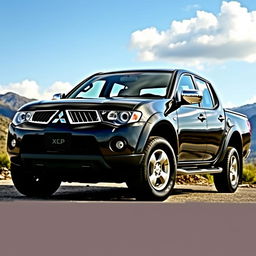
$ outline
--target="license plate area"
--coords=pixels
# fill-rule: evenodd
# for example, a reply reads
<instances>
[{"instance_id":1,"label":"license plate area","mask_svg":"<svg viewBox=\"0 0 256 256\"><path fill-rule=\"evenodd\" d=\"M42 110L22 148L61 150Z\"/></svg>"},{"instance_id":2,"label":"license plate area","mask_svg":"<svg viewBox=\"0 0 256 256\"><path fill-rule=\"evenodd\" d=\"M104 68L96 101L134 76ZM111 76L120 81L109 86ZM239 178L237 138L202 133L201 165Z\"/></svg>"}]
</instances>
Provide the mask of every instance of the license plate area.
<instances>
[{"instance_id":1,"label":"license plate area","mask_svg":"<svg viewBox=\"0 0 256 256\"><path fill-rule=\"evenodd\" d=\"M51 153L64 153L69 151L71 144L71 134L65 133L49 133L45 134L45 148L46 152Z\"/></svg>"}]
</instances>

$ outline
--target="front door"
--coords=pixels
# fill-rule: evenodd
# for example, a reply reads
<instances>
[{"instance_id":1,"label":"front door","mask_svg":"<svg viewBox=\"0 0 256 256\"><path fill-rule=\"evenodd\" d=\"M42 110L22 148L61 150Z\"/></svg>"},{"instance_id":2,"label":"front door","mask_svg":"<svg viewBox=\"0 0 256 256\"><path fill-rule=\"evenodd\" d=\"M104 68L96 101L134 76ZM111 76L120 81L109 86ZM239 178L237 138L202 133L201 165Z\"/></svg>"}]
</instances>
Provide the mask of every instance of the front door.
<instances>
[{"instance_id":1,"label":"front door","mask_svg":"<svg viewBox=\"0 0 256 256\"><path fill-rule=\"evenodd\" d=\"M205 137L207 128L206 121L205 111L199 107L199 104L194 104L192 105L185 105L180 107L177 111L178 124L179 144L179 149L180 149L178 158L179 162L202 161L204 158L206 147ZM190 75L183 75L180 79L178 84L177 91L177 97L179 98L183 90L190 89L196 89L192 79Z\"/></svg>"},{"instance_id":2,"label":"front door","mask_svg":"<svg viewBox=\"0 0 256 256\"><path fill-rule=\"evenodd\" d=\"M205 112L198 108L199 107L181 106L177 112L178 120L179 145L180 149L179 156L179 162L198 161L203 161L206 149L206 129L207 129L205 117Z\"/></svg>"}]
</instances>

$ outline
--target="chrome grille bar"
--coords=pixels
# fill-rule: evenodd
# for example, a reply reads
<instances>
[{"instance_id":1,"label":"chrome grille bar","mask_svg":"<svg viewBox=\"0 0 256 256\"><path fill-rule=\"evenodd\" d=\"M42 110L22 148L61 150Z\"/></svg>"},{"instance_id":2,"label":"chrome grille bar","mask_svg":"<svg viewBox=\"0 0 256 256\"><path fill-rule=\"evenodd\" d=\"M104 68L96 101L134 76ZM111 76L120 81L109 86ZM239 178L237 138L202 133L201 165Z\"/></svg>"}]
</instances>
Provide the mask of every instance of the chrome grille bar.
<instances>
[{"instance_id":1,"label":"chrome grille bar","mask_svg":"<svg viewBox=\"0 0 256 256\"><path fill-rule=\"evenodd\" d=\"M93 123L97 123L101 121L100 117L97 111L95 110L66 110L66 112L68 119L71 125L72 124L84 124Z\"/></svg>"},{"instance_id":2,"label":"chrome grille bar","mask_svg":"<svg viewBox=\"0 0 256 256\"><path fill-rule=\"evenodd\" d=\"M58 111L59 110L38 110L33 112L31 120L28 122L42 124L47 124L51 121L54 116Z\"/></svg>"}]
</instances>

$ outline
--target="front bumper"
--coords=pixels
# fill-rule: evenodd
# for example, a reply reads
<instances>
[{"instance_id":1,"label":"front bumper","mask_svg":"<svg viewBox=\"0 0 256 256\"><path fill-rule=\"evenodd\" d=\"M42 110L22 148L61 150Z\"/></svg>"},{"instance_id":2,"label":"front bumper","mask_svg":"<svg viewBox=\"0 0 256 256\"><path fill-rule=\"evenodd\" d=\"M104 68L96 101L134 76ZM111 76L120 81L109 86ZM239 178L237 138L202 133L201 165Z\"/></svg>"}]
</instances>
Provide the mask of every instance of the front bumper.
<instances>
[{"instance_id":1,"label":"front bumper","mask_svg":"<svg viewBox=\"0 0 256 256\"><path fill-rule=\"evenodd\" d=\"M113 156L109 156L105 157L98 155L69 155L61 154L63 155L45 154L22 154L18 155L12 155L11 159L13 164L22 167L27 167L28 169L40 167L39 168L45 167L44 168L72 169L79 168L100 170L101 169L118 169L116 168L128 169L132 167L135 167L141 164L141 161L144 155L142 154L137 154Z\"/></svg>"},{"instance_id":2,"label":"front bumper","mask_svg":"<svg viewBox=\"0 0 256 256\"><path fill-rule=\"evenodd\" d=\"M36 174L44 173L56 176L63 181L74 182L72 181L83 182L125 182L129 176L133 174L136 169L141 163L144 154L137 154L117 156L112 156L104 158L98 155L65 155L33 154L22 154L20 155L12 156L12 168L16 170L20 168L24 172Z\"/></svg>"},{"instance_id":3,"label":"front bumper","mask_svg":"<svg viewBox=\"0 0 256 256\"><path fill-rule=\"evenodd\" d=\"M69 127L60 125L54 128L36 129L21 128L10 125L7 144L8 150L12 164L28 170L47 171L56 172L59 176L63 175L71 177L78 174L85 176L91 172L99 176L103 173L114 173L117 175L123 176L132 171L135 167L140 165L143 155L136 153L136 147L143 129L144 123L138 123L124 127L116 128L106 126L97 127L97 126L80 129L70 129ZM45 139L49 134L54 137L56 135L58 138L64 135L69 135L70 141L68 147L59 149L57 148L48 148L45 143ZM113 150L111 143L117 138L121 138L125 143L125 147L121 150ZM15 148L11 143L14 138L16 142Z\"/></svg>"}]
</instances>

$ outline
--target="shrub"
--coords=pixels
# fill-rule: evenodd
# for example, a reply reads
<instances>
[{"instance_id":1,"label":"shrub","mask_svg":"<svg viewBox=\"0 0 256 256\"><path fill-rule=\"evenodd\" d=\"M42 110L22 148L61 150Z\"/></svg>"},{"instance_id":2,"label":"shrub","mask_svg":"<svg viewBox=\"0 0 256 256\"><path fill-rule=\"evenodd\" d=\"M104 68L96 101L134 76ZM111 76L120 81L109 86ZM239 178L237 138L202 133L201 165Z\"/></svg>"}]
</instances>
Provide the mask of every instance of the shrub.
<instances>
[{"instance_id":1,"label":"shrub","mask_svg":"<svg viewBox=\"0 0 256 256\"><path fill-rule=\"evenodd\" d=\"M5 167L9 169L10 167L10 160L7 154L5 153L1 154L0 155L0 167Z\"/></svg>"},{"instance_id":2,"label":"shrub","mask_svg":"<svg viewBox=\"0 0 256 256\"><path fill-rule=\"evenodd\" d=\"M244 165L243 173L242 177L242 181L245 183L247 183L256 184L256 164L254 163L248 163Z\"/></svg>"},{"instance_id":3,"label":"shrub","mask_svg":"<svg viewBox=\"0 0 256 256\"><path fill-rule=\"evenodd\" d=\"M202 175L202 176L208 179L209 184L214 184L214 179L213 175L209 174L206 174Z\"/></svg>"}]
</instances>

